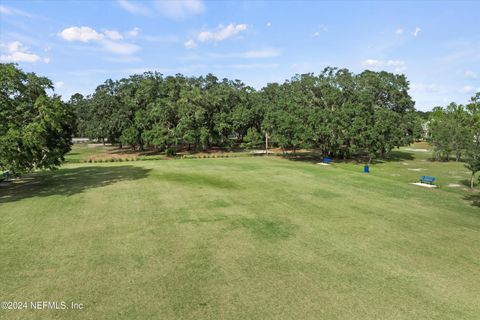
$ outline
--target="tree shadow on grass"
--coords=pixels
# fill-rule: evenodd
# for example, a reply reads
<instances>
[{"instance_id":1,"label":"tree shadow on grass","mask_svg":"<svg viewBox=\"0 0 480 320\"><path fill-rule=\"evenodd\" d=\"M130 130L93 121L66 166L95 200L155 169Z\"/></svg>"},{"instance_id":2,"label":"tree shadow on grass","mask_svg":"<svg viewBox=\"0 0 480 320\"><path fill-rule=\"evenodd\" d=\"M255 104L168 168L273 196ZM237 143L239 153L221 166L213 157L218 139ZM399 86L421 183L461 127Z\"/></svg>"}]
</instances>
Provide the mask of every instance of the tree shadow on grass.
<instances>
[{"instance_id":1,"label":"tree shadow on grass","mask_svg":"<svg viewBox=\"0 0 480 320\"><path fill-rule=\"evenodd\" d=\"M284 154L280 156L284 159L285 159L293 161L303 162L316 163L321 162L323 158L321 154L320 153L312 152L303 152L305 153L288 154Z\"/></svg>"},{"instance_id":2,"label":"tree shadow on grass","mask_svg":"<svg viewBox=\"0 0 480 320\"><path fill-rule=\"evenodd\" d=\"M179 183L183 185L192 185L196 186L212 188L229 189L234 189L238 188L237 184L231 181L222 178L217 176L195 173L187 173L189 174L178 172L166 172L159 175L162 181L168 182Z\"/></svg>"},{"instance_id":3,"label":"tree shadow on grass","mask_svg":"<svg viewBox=\"0 0 480 320\"><path fill-rule=\"evenodd\" d=\"M54 195L58 195L71 196L85 191L89 189L101 187L122 181L138 180L147 177L150 170L140 167L128 165L122 166L88 166L76 168L65 168L53 171L49 171L36 173L26 176L18 181L6 184L0 185L0 204L17 201L27 198L34 197L46 197Z\"/></svg>"},{"instance_id":4,"label":"tree shadow on grass","mask_svg":"<svg viewBox=\"0 0 480 320\"><path fill-rule=\"evenodd\" d=\"M460 180L459 183L460 184L466 187L470 188L471 186L471 181L467 179L462 179L464 180Z\"/></svg>"},{"instance_id":5,"label":"tree shadow on grass","mask_svg":"<svg viewBox=\"0 0 480 320\"><path fill-rule=\"evenodd\" d=\"M381 160L388 162L396 162L401 161L414 160L415 158L412 153L396 150L395 151L391 151L388 155L388 156Z\"/></svg>"},{"instance_id":6,"label":"tree shadow on grass","mask_svg":"<svg viewBox=\"0 0 480 320\"><path fill-rule=\"evenodd\" d=\"M288 154L282 155L282 158L288 159L288 160L305 162L316 163L321 162L324 157L320 152L301 152L303 153L292 154ZM401 151L395 150L397 151L391 151L389 155L383 158L373 159L372 164L390 162L395 162L411 160L415 160L415 158L412 154L408 152ZM352 162L359 163L368 163L368 157L363 155L358 155L348 159L344 159L334 158L334 163L348 163Z\"/></svg>"},{"instance_id":7,"label":"tree shadow on grass","mask_svg":"<svg viewBox=\"0 0 480 320\"><path fill-rule=\"evenodd\" d=\"M469 201L473 202L470 204L473 206L480 207L480 194L474 194L463 197L465 198L463 199Z\"/></svg>"}]
</instances>

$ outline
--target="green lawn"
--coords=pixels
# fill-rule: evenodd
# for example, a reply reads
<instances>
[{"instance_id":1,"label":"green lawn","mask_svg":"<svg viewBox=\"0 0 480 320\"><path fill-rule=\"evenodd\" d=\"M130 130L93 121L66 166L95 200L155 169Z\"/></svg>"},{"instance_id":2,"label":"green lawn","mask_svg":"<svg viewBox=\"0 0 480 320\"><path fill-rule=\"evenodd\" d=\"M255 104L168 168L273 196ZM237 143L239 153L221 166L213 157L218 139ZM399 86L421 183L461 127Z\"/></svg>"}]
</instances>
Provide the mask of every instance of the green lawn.
<instances>
[{"instance_id":1,"label":"green lawn","mask_svg":"<svg viewBox=\"0 0 480 320\"><path fill-rule=\"evenodd\" d=\"M119 157L132 159L137 157L137 153L131 152L127 149L120 150L116 147L111 145L95 144L87 144L81 143L73 146L72 151L66 155L65 159L67 163L75 163L86 162L89 160L100 160L110 159L113 157Z\"/></svg>"},{"instance_id":2,"label":"green lawn","mask_svg":"<svg viewBox=\"0 0 480 320\"><path fill-rule=\"evenodd\" d=\"M0 301L74 301L85 305L84 310L0 310L1 319L386 319L480 319L480 195L463 187L468 175L461 163L438 163L429 161L430 153L410 150L394 153L394 160L373 165L371 174L363 174L361 165L342 163L327 167L306 161L297 161L271 157L254 157L69 164L56 171L33 174L8 187L0 187ZM437 176L440 189L426 189L409 184L425 174Z\"/></svg>"}]
</instances>

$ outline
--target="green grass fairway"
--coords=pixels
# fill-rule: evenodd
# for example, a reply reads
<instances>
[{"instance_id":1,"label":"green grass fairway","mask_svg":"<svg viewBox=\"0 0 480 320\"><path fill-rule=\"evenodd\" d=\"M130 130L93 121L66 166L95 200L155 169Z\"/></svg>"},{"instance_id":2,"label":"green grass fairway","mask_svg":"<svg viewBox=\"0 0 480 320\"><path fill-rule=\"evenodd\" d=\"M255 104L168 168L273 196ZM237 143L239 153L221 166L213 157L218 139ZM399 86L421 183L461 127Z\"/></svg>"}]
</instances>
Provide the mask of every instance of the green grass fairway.
<instances>
[{"instance_id":1,"label":"green grass fairway","mask_svg":"<svg viewBox=\"0 0 480 320\"><path fill-rule=\"evenodd\" d=\"M8 187L0 187L0 301L71 301L84 304L84 310L0 310L1 319L405 319L480 319L480 208L478 192L468 192L464 186L468 174L461 163L435 163L427 161L430 154L410 150L396 153L396 160L373 165L371 174L363 174L361 165L350 163L321 166L310 162L289 160L273 157L254 157L69 164L56 171L36 173ZM438 177L440 188L426 189L409 184L425 173Z\"/></svg>"}]
</instances>

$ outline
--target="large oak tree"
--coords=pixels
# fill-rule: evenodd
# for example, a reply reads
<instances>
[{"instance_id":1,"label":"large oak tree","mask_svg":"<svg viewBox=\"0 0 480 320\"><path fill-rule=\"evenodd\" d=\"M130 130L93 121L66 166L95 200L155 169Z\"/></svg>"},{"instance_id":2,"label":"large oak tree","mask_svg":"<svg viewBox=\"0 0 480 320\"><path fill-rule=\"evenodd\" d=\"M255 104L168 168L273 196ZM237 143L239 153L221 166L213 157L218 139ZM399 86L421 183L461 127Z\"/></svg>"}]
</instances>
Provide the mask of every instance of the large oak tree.
<instances>
[{"instance_id":1,"label":"large oak tree","mask_svg":"<svg viewBox=\"0 0 480 320\"><path fill-rule=\"evenodd\" d=\"M53 168L61 164L65 155L70 149L73 130L74 116L66 104L62 102L57 95L50 96L46 93L53 88L52 82L46 78L37 76L33 73L25 73L13 64L0 64L0 170L8 170L15 175L41 168Z\"/></svg>"}]
</instances>

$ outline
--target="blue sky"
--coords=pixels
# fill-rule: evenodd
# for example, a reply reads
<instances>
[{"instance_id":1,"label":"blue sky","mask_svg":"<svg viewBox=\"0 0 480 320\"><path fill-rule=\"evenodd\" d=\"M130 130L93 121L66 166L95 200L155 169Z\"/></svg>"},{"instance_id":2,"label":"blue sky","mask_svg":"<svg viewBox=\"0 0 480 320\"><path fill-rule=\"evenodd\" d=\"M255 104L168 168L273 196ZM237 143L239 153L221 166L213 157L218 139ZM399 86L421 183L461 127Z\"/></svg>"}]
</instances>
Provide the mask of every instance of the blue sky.
<instances>
[{"instance_id":1,"label":"blue sky","mask_svg":"<svg viewBox=\"0 0 480 320\"><path fill-rule=\"evenodd\" d=\"M282 82L297 73L319 72L326 66L346 67L356 73L366 69L405 73L411 84L411 94L418 110L429 110L433 107L451 102L465 103L480 87L480 2L389 1L381 2L343 1L335 2L313 1L256 1L252 2L191 0L187 1L81 1L77 2L57 1L11 1L1 0L0 5L0 62L18 62L22 69L46 76L55 81L57 93L67 99L75 92L89 94L108 78L116 79L149 70L156 70L166 74L203 75L210 72L221 78L239 79L259 89L269 82Z\"/></svg>"}]
</instances>

